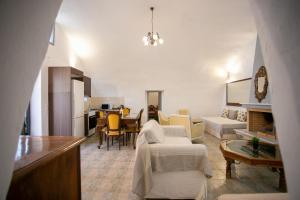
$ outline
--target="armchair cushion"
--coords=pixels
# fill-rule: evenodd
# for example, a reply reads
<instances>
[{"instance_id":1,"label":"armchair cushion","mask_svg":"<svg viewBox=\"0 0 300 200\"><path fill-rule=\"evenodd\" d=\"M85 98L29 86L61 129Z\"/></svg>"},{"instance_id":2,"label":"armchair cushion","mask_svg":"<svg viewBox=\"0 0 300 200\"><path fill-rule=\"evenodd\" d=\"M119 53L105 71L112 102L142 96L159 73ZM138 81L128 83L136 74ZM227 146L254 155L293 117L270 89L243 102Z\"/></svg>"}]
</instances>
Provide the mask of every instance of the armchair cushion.
<instances>
[{"instance_id":1,"label":"armchair cushion","mask_svg":"<svg viewBox=\"0 0 300 200\"><path fill-rule=\"evenodd\" d=\"M144 125L141 131L142 134L144 134L146 139L149 144L156 143L163 143L164 141L164 132L161 126L154 120L151 120L144 124Z\"/></svg>"},{"instance_id":2,"label":"armchair cushion","mask_svg":"<svg viewBox=\"0 0 300 200\"><path fill-rule=\"evenodd\" d=\"M163 125L165 126L161 126L164 132L165 136L172 137L187 137L187 135L185 127L180 125Z\"/></svg>"}]
</instances>

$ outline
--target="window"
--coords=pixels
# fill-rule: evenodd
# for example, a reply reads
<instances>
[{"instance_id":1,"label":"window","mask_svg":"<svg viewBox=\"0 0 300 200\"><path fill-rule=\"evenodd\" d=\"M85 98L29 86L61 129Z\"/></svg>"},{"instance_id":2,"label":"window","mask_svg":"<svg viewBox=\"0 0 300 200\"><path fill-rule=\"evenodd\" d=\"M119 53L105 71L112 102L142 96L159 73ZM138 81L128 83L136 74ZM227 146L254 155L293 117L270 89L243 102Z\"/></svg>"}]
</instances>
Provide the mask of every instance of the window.
<instances>
[{"instance_id":1,"label":"window","mask_svg":"<svg viewBox=\"0 0 300 200\"><path fill-rule=\"evenodd\" d=\"M49 43L54 46L55 44L55 24L52 29L52 31L49 39Z\"/></svg>"}]
</instances>

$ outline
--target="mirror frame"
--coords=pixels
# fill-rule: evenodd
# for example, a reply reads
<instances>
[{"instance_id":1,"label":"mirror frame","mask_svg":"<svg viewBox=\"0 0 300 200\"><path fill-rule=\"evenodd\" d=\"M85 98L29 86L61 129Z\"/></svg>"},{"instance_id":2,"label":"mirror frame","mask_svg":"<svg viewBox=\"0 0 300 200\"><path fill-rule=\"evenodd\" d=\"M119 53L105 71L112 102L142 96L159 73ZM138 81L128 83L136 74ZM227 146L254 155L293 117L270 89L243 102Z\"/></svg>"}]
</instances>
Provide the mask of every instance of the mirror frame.
<instances>
[{"instance_id":1,"label":"mirror frame","mask_svg":"<svg viewBox=\"0 0 300 200\"><path fill-rule=\"evenodd\" d=\"M255 96L259 103L261 103L262 100L265 99L265 98L267 94L268 86L269 82L268 84L268 78L267 71L265 67L266 66L261 66L257 72L255 76L254 85L255 83ZM261 92L258 91L258 81L259 77L265 77L265 82L263 87L263 91Z\"/></svg>"},{"instance_id":2,"label":"mirror frame","mask_svg":"<svg viewBox=\"0 0 300 200\"><path fill-rule=\"evenodd\" d=\"M246 79L242 79L234 81L227 83L226 84L226 105L229 106L239 106L239 107L243 105L239 103L236 103L228 102L228 84L233 83L245 81L251 80L253 78L244 78ZM249 92L250 94L250 91Z\"/></svg>"}]
</instances>

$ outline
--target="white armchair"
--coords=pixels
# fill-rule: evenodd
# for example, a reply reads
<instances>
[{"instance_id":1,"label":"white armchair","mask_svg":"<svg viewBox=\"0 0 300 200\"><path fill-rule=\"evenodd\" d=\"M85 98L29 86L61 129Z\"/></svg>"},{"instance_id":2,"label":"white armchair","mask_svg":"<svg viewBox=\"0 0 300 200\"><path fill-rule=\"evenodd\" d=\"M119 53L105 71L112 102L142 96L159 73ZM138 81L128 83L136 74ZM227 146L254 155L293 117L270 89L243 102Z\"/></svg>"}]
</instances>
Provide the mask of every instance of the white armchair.
<instances>
[{"instance_id":1,"label":"white armchair","mask_svg":"<svg viewBox=\"0 0 300 200\"><path fill-rule=\"evenodd\" d=\"M187 132L188 137L192 142L192 140L201 139L204 135L204 124L202 121L196 122L192 122L190 116L188 115L184 115L172 114L169 118L169 124L172 125L181 125L185 127Z\"/></svg>"},{"instance_id":2,"label":"white armchair","mask_svg":"<svg viewBox=\"0 0 300 200\"><path fill-rule=\"evenodd\" d=\"M169 119L165 114L160 111L158 111L158 117L160 126L161 125L170 125L170 123Z\"/></svg>"},{"instance_id":3,"label":"white armchair","mask_svg":"<svg viewBox=\"0 0 300 200\"><path fill-rule=\"evenodd\" d=\"M184 199L206 199L206 177L210 177L212 174L207 155L207 149L205 145L199 144L192 144L190 140L187 138L186 129L182 126L161 126L156 122L150 121L145 124L138 137L137 142L137 151L133 179L132 192L143 198ZM152 143L147 141L151 139L153 141L157 140L158 142Z\"/></svg>"}]
</instances>

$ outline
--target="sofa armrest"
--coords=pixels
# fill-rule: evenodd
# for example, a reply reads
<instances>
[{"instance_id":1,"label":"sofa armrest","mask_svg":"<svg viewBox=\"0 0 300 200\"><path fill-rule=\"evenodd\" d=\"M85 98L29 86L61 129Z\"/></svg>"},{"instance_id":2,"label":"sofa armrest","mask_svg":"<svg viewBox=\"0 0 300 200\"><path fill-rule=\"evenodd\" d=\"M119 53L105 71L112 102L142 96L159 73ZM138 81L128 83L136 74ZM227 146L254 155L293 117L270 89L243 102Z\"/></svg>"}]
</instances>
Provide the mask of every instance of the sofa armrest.
<instances>
[{"instance_id":1,"label":"sofa armrest","mask_svg":"<svg viewBox=\"0 0 300 200\"><path fill-rule=\"evenodd\" d=\"M163 128L165 136L174 137L187 137L187 135L185 127L180 125L169 125L167 126L160 126Z\"/></svg>"}]
</instances>

